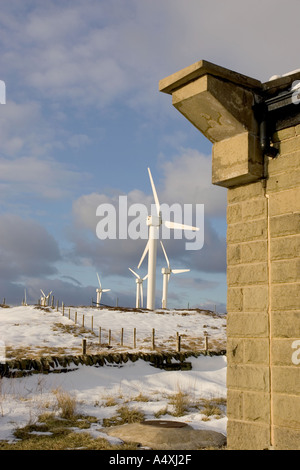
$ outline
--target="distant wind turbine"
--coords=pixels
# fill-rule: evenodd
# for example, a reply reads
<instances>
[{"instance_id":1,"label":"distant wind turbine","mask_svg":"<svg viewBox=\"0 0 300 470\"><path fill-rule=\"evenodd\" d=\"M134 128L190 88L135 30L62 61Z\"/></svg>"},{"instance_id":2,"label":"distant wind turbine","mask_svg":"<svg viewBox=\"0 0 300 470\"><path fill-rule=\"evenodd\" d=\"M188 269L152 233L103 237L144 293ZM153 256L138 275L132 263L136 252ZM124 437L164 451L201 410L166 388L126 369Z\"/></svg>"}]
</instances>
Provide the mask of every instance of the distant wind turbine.
<instances>
[{"instance_id":1,"label":"distant wind turbine","mask_svg":"<svg viewBox=\"0 0 300 470\"><path fill-rule=\"evenodd\" d=\"M159 201L153 180L150 169L148 168L149 176L155 202L156 211L156 215L148 215L147 220L147 224L149 227L148 241L143 254L139 263L138 268L140 267L147 253L148 253L148 271L147 294L147 308L151 310L155 310L156 272L157 246L157 241L159 238L159 229L162 224L171 229L192 230L198 231L199 227L194 227L170 221L162 221Z\"/></svg>"},{"instance_id":2,"label":"distant wind turbine","mask_svg":"<svg viewBox=\"0 0 300 470\"><path fill-rule=\"evenodd\" d=\"M170 278L171 273L176 274L190 271L190 269L171 269L170 266L169 260L166 253L163 243L160 241L163 252L164 252L165 258L167 262L167 268L162 268L163 280L163 285L162 304L162 308L167 308L168 285Z\"/></svg>"},{"instance_id":3,"label":"distant wind turbine","mask_svg":"<svg viewBox=\"0 0 300 470\"><path fill-rule=\"evenodd\" d=\"M111 290L112 289L103 289L101 285L100 279L98 274L97 272L97 276L99 284L99 288L96 289L97 297L97 305L101 306L100 305L100 303L102 295L103 292L107 292Z\"/></svg>"},{"instance_id":4,"label":"distant wind turbine","mask_svg":"<svg viewBox=\"0 0 300 470\"><path fill-rule=\"evenodd\" d=\"M40 290L42 294L41 301L41 305L45 306L49 306L48 305L49 298L52 292L52 291L46 296L44 292L43 292L41 288Z\"/></svg>"},{"instance_id":5,"label":"distant wind turbine","mask_svg":"<svg viewBox=\"0 0 300 470\"><path fill-rule=\"evenodd\" d=\"M143 308L143 281L147 279L148 275L148 274L144 277L142 278L134 271L130 268L128 268L136 277L136 308Z\"/></svg>"}]
</instances>

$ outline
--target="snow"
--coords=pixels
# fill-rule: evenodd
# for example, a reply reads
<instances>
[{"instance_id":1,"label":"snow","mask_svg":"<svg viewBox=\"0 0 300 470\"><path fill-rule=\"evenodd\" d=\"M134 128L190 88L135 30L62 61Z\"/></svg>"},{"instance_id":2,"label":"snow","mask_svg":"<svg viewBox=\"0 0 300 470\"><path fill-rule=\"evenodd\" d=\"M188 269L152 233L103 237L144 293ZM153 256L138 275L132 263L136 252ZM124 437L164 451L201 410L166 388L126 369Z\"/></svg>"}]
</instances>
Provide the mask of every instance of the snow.
<instances>
[{"instance_id":1,"label":"snow","mask_svg":"<svg viewBox=\"0 0 300 470\"><path fill-rule=\"evenodd\" d=\"M114 416L118 407L123 404L141 410L147 419L155 419L155 413L167 407L169 414L171 409L170 398L180 391L188 394L191 403L201 399L226 398L226 356L200 356L187 359L192 363L192 369L188 371L167 371L156 368L141 359L120 365L110 364L100 367L80 365L76 370L66 373L35 374L20 378L11 378L3 377L0 381L0 440L14 441L13 432L16 428L35 421L42 412L49 411L55 402L55 390L64 390L76 398L77 408L80 413L96 416L98 422L91 425L90 431L93 436L104 437L115 444L116 438L108 437L102 425L102 419ZM176 332L183 336L182 347L188 349L190 343L199 345L203 343L204 332L208 333L211 344L225 345L226 329L226 317L222 315L213 315L197 311L140 311L116 309L98 309L86 307L72 307L69 314L69 309L65 308L64 315L55 309L37 309L33 305L8 308L0 308L0 342L5 345L7 359L13 358L17 354L29 357L63 353L80 354L82 338L87 337L88 347L94 351L99 350L98 330L101 325L103 349L107 353L107 330L112 329L112 351L134 351L132 343L132 329L137 328L137 351L151 351L151 333L153 327L156 331L156 346L161 349L174 351ZM163 415L163 419L176 419L187 423L195 429L207 429L217 431L226 435L227 418L214 416L204 421L205 416L198 410L192 406L184 416L174 418L171 414ZM74 317L77 310L77 331L81 324L83 314L85 318L85 326L90 325L92 315L95 335L88 331L75 334ZM120 346L119 331L124 327L124 347ZM147 397L147 401L138 401L137 396L142 395ZM115 405L107 406L108 399L114 399Z\"/></svg>"}]
</instances>

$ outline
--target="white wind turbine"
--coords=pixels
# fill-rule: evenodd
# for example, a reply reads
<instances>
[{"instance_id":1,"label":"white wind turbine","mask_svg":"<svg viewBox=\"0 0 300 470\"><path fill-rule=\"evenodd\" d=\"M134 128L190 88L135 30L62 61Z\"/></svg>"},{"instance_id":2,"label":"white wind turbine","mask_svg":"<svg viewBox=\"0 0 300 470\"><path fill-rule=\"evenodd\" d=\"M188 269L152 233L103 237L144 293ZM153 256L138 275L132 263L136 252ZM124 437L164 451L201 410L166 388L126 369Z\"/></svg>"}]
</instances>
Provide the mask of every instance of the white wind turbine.
<instances>
[{"instance_id":1,"label":"white wind turbine","mask_svg":"<svg viewBox=\"0 0 300 470\"><path fill-rule=\"evenodd\" d=\"M147 224L149 227L148 241L143 254L139 263L138 268L140 267L147 253L148 253L148 273L147 296L147 309L154 310L155 306L156 271L157 245L157 241L159 237L159 229L162 224L171 229L192 230L198 231L200 228L185 225L170 221L162 221L160 206L155 186L152 177L150 169L148 167L148 171L154 197L156 210L156 215L149 215L147 218Z\"/></svg>"},{"instance_id":2,"label":"white wind turbine","mask_svg":"<svg viewBox=\"0 0 300 470\"><path fill-rule=\"evenodd\" d=\"M148 274L144 277L142 278L134 271L130 268L128 268L136 277L136 308L143 308L143 281L147 279L148 275Z\"/></svg>"},{"instance_id":3,"label":"white wind turbine","mask_svg":"<svg viewBox=\"0 0 300 470\"><path fill-rule=\"evenodd\" d=\"M41 305L44 306L48 306L48 304L49 298L52 292L52 291L46 296L44 292L43 292L41 288L40 290L42 294L41 301Z\"/></svg>"},{"instance_id":4,"label":"white wind turbine","mask_svg":"<svg viewBox=\"0 0 300 470\"><path fill-rule=\"evenodd\" d=\"M97 272L97 276L99 284L99 288L96 289L97 297L97 305L101 306L100 305L101 297L103 292L107 292L111 290L112 289L103 289L101 285L100 279L98 274Z\"/></svg>"},{"instance_id":5,"label":"white wind turbine","mask_svg":"<svg viewBox=\"0 0 300 470\"><path fill-rule=\"evenodd\" d=\"M188 272L191 270L189 269L171 269L170 267L170 263L168 258L163 244L161 240L161 246L165 256L167 263L168 268L162 268L163 280L163 285L162 304L162 308L166 309L167 307L168 286L168 285L170 278L171 273L176 274L181 273Z\"/></svg>"}]
</instances>

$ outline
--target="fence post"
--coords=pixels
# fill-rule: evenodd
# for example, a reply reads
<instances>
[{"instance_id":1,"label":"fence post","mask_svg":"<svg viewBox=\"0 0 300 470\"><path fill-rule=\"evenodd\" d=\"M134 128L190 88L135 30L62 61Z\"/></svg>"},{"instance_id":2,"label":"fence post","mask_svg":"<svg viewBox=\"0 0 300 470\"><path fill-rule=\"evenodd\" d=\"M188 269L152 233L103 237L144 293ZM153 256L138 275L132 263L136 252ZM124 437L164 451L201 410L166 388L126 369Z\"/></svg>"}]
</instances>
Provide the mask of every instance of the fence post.
<instances>
[{"instance_id":1,"label":"fence post","mask_svg":"<svg viewBox=\"0 0 300 470\"><path fill-rule=\"evenodd\" d=\"M134 328L133 335L134 350L135 348L136 350L136 328Z\"/></svg>"},{"instance_id":2,"label":"fence post","mask_svg":"<svg viewBox=\"0 0 300 470\"><path fill-rule=\"evenodd\" d=\"M68 310L68 317L70 320L70 307Z\"/></svg>"},{"instance_id":3,"label":"fence post","mask_svg":"<svg viewBox=\"0 0 300 470\"><path fill-rule=\"evenodd\" d=\"M82 339L82 354L84 354L85 356L86 352L86 339Z\"/></svg>"},{"instance_id":4,"label":"fence post","mask_svg":"<svg viewBox=\"0 0 300 470\"><path fill-rule=\"evenodd\" d=\"M101 327L99 327L99 344L101 347Z\"/></svg>"},{"instance_id":5,"label":"fence post","mask_svg":"<svg viewBox=\"0 0 300 470\"><path fill-rule=\"evenodd\" d=\"M155 330L153 327L152 332L152 348L154 351L155 347Z\"/></svg>"},{"instance_id":6,"label":"fence post","mask_svg":"<svg viewBox=\"0 0 300 470\"><path fill-rule=\"evenodd\" d=\"M177 331L176 344L176 351L179 352L180 352L181 346L181 337Z\"/></svg>"},{"instance_id":7,"label":"fence post","mask_svg":"<svg viewBox=\"0 0 300 470\"><path fill-rule=\"evenodd\" d=\"M111 343L111 331L109 328L108 340L108 344L110 347Z\"/></svg>"},{"instance_id":8,"label":"fence post","mask_svg":"<svg viewBox=\"0 0 300 470\"><path fill-rule=\"evenodd\" d=\"M205 351L208 351L208 335L205 335Z\"/></svg>"},{"instance_id":9,"label":"fence post","mask_svg":"<svg viewBox=\"0 0 300 470\"><path fill-rule=\"evenodd\" d=\"M82 320L82 327L84 327L84 315L83 313Z\"/></svg>"},{"instance_id":10,"label":"fence post","mask_svg":"<svg viewBox=\"0 0 300 470\"><path fill-rule=\"evenodd\" d=\"M74 321L76 325L77 322L77 311L75 311L75 318Z\"/></svg>"},{"instance_id":11,"label":"fence post","mask_svg":"<svg viewBox=\"0 0 300 470\"><path fill-rule=\"evenodd\" d=\"M121 331L121 346L123 346L124 332L124 328L122 328Z\"/></svg>"},{"instance_id":12,"label":"fence post","mask_svg":"<svg viewBox=\"0 0 300 470\"><path fill-rule=\"evenodd\" d=\"M93 315L91 318L91 329L93 332Z\"/></svg>"},{"instance_id":13,"label":"fence post","mask_svg":"<svg viewBox=\"0 0 300 470\"><path fill-rule=\"evenodd\" d=\"M59 302L57 299L57 303L56 310L58 313L59 306Z\"/></svg>"},{"instance_id":14,"label":"fence post","mask_svg":"<svg viewBox=\"0 0 300 470\"><path fill-rule=\"evenodd\" d=\"M64 302L62 302L62 314L64 317Z\"/></svg>"}]
</instances>

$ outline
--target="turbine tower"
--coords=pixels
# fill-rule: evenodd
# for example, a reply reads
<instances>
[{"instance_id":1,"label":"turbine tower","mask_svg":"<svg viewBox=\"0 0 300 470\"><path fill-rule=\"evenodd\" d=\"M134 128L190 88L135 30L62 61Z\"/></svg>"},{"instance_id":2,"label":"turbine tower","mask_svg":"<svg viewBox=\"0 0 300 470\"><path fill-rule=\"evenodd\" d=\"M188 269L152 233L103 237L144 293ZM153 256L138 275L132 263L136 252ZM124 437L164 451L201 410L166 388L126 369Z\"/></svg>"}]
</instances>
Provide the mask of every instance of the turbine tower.
<instances>
[{"instance_id":1,"label":"turbine tower","mask_svg":"<svg viewBox=\"0 0 300 470\"><path fill-rule=\"evenodd\" d=\"M192 230L198 231L200 228L185 225L170 221L162 221L159 201L156 190L151 173L150 168L148 168L149 176L154 198L156 211L156 215L149 215L147 218L147 224L149 227L148 241L143 254L139 263L138 268L140 267L147 253L148 253L148 270L147 293L147 309L154 310L155 306L156 273L157 245L157 241L159 238L159 229L162 224L171 229Z\"/></svg>"},{"instance_id":2,"label":"turbine tower","mask_svg":"<svg viewBox=\"0 0 300 470\"><path fill-rule=\"evenodd\" d=\"M190 269L171 269L170 266L169 260L166 253L163 243L160 241L162 249L164 253L167 263L168 268L162 268L163 280L163 285L162 304L162 308L166 309L167 307L168 286L168 285L170 278L171 273L176 274L190 271Z\"/></svg>"},{"instance_id":3,"label":"turbine tower","mask_svg":"<svg viewBox=\"0 0 300 470\"><path fill-rule=\"evenodd\" d=\"M148 274L144 277L142 278L134 271L130 268L128 268L136 277L136 308L143 308L143 281L147 279L148 275Z\"/></svg>"},{"instance_id":4,"label":"turbine tower","mask_svg":"<svg viewBox=\"0 0 300 470\"><path fill-rule=\"evenodd\" d=\"M98 274L97 272L97 276L99 284L99 288L96 289L97 297L97 305L101 306L100 305L100 303L102 295L103 292L107 292L111 290L112 289L103 289L101 285L100 279Z\"/></svg>"}]
</instances>

